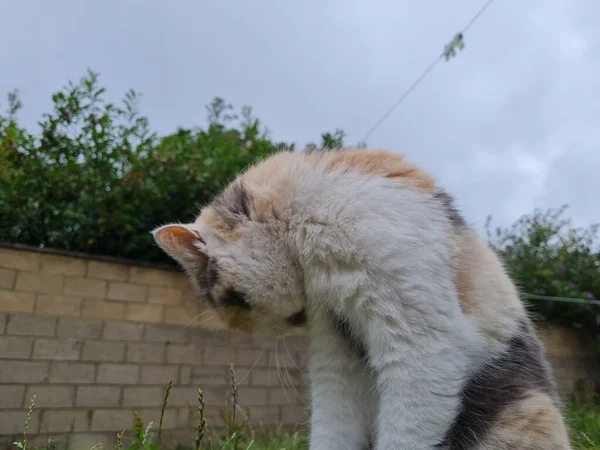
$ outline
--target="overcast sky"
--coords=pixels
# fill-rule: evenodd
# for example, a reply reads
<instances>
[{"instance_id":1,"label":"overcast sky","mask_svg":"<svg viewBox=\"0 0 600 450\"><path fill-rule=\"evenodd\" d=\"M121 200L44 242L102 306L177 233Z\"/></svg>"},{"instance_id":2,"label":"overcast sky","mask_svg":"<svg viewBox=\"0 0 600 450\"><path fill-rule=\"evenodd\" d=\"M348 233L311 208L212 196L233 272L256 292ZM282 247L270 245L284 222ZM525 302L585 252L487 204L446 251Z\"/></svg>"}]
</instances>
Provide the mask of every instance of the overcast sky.
<instances>
[{"instance_id":1,"label":"overcast sky","mask_svg":"<svg viewBox=\"0 0 600 450\"><path fill-rule=\"evenodd\" d=\"M88 67L99 72L111 100L118 100L129 87L143 92L142 111L160 133L173 132L177 126L203 125L206 117L204 106L217 94L238 107L249 103L272 132L272 138L305 144L324 131L340 127L348 133L347 143L354 144L362 137L483 4L484 0L441 1L437 0L220 0L216 1L180 0L0 0L1 93L18 88L25 106L19 117L30 127L50 108L50 95L72 78L75 82ZM466 49L450 62L442 61L368 141L369 147L382 147L403 153L435 175L457 200L469 221L481 227L490 212L500 224L507 224L538 207L557 207L568 202L575 223L582 225L600 221L600 37L598 0L496 0L465 35Z\"/></svg>"}]
</instances>

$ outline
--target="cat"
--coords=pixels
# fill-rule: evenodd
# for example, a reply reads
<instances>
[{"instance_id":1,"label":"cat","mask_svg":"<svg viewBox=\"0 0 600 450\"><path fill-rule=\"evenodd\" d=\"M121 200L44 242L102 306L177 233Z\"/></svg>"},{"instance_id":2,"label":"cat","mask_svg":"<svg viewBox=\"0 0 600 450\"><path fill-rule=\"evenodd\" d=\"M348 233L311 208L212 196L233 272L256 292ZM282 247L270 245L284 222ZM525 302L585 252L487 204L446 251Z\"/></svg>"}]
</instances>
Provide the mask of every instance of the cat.
<instances>
[{"instance_id":1,"label":"cat","mask_svg":"<svg viewBox=\"0 0 600 450\"><path fill-rule=\"evenodd\" d=\"M433 178L399 154L383 150L346 149L335 151L300 152L282 151L250 167L204 207L195 223L163 225L152 232L158 245L182 266L199 296L217 310L228 327L248 333L281 337L301 329L309 335L309 380L312 410L309 437L311 450L380 450L405 449L478 450L505 449L556 450L571 449L552 374L521 299L497 255L482 241L457 210L452 199Z\"/></svg>"}]
</instances>

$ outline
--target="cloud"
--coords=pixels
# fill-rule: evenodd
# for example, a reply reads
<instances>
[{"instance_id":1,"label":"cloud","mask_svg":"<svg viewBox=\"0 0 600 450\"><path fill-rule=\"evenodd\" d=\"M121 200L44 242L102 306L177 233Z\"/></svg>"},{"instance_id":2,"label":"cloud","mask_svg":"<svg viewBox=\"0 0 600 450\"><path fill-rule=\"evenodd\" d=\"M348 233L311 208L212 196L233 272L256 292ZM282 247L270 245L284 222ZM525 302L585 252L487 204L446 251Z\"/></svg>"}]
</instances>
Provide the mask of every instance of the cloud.
<instances>
[{"instance_id":1,"label":"cloud","mask_svg":"<svg viewBox=\"0 0 600 450\"><path fill-rule=\"evenodd\" d=\"M475 0L451 3L380 0L310 0L300 3L261 0L209 2L180 1L174 4L152 0L90 2L23 0L4 8L0 40L3 44L3 69L0 73L0 92L19 87L25 106L21 119L31 127L50 106L50 94L70 79L76 79L89 67L99 72L114 101L131 86L144 94L142 109L156 129L166 134L179 126L193 126L205 121L204 106L217 94L238 106L249 103L272 131L273 137L303 144L338 126L349 132L349 143L357 143L484 2ZM455 197L470 220L480 226L489 212L504 225L537 206L556 207L568 202L576 224L600 221L595 193L600 191L600 113L600 104L595 97L600 90L600 36L595 19L600 16L600 4L592 0L536 0L521 3L496 1L465 35L466 48L454 61L442 62L371 137L368 144L401 152L436 175Z\"/></svg>"}]
</instances>

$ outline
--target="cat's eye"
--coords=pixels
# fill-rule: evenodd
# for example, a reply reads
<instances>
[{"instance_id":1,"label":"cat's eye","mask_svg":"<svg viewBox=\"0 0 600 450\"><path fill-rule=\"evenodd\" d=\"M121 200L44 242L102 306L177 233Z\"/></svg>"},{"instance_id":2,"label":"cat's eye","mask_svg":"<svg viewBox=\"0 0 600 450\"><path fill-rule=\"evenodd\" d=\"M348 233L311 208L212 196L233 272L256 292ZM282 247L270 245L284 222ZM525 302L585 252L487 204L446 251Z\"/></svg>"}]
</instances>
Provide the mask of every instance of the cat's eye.
<instances>
[{"instance_id":1,"label":"cat's eye","mask_svg":"<svg viewBox=\"0 0 600 450\"><path fill-rule=\"evenodd\" d=\"M220 302L222 306L227 307L236 307L248 311L252 309L250 304L246 300L244 295L238 291L234 289L230 289L222 296Z\"/></svg>"},{"instance_id":2,"label":"cat's eye","mask_svg":"<svg viewBox=\"0 0 600 450\"><path fill-rule=\"evenodd\" d=\"M295 326L301 326L305 325L307 321L307 316L306 311L307 310L303 309L302 310L296 313L289 317L288 317L287 321L290 325Z\"/></svg>"}]
</instances>

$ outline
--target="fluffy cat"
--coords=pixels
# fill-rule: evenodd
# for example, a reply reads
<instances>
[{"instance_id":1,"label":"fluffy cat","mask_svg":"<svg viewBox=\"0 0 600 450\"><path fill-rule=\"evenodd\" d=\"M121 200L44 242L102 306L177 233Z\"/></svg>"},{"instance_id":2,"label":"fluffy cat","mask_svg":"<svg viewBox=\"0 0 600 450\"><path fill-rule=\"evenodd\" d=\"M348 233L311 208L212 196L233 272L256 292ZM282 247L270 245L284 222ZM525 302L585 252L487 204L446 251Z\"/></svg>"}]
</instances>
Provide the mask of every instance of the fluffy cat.
<instances>
[{"instance_id":1,"label":"fluffy cat","mask_svg":"<svg viewBox=\"0 0 600 450\"><path fill-rule=\"evenodd\" d=\"M517 291L495 253L485 245L454 208L453 201L431 177L399 155L385 151L347 150L307 153L281 152L246 170L204 209L194 223L165 225L153 231L157 243L184 268L200 297L216 308L229 327L251 333L282 336L304 327L309 335L309 375L312 409L309 447L313 450L413 450L570 449L569 441L550 370Z\"/></svg>"}]
</instances>

